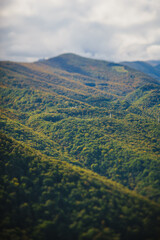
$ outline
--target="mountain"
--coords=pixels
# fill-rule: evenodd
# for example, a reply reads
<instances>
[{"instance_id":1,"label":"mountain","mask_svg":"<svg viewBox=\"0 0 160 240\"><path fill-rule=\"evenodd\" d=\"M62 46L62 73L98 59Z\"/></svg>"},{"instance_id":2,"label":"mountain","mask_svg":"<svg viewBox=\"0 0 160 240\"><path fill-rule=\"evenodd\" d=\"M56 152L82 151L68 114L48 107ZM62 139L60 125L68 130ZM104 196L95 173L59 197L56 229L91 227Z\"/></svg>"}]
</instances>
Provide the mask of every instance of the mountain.
<instances>
[{"instance_id":1,"label":"mountain","mask_svg":"<svg viewBox=\"0 0 160 240\"><path fill-rule=\"evenodd\" d=\"M160 65L160 60L151 60L146 62L150 63L149 64L156 67L158 65Z\"/></svg>"},{"instance_id":2,"label":"mountain","mask_svg":"<svg viewBox=\"0 0 160 240\"><path fill-rule=\"evenodd\" d=\"M54 239L84 239L158 239L159 232L160 187L160 127L159 123L160 105L160 82L144 73L121 64L85 58L74 54L64 54L57 57L32 63L0 62L0 119L1 147L0 151L1 157L1 186L0 197L2 215L0 225L2 230L1 239Z\"/></svg>"},{"instance_id":3,"label":"mountain","mask_svg":"<svg viewBox=\"0 0 160 240\"><path fill-rule=\"evenodd\" d=\"M124 64L122 65L127 66L139 71L143 72L143 73L147 74L152 77L160 81L160 71L159 71L157 66L160 61L150 61L146 62L140 61L136 61L134 62L123 62L120 64Z\"/></svg>"},{"instance_id":4,"label":"mountain","mask_svg":"<svg viewBox=\"0 0 160 240\"><path fill-rule=\"evenodd\" d=\"M18 85L25 86L32 84L33 87L40 89L45 89L71 97L83 101L88 102L88 98L92 98L93 96L98 97L100 96L105 98L105 102L109 99L115 99L124 96L130 92L143 85L148 83L159 84L156 80L148 76L129 68L119 64L111 63L103 61L89 59L85 58L72 54L65 54L58 57L43 61L34 63L23 63L1 62L1 66L2 76L1 81L4 83L8 78L13 80L8 83L14 86Z\"/></svg>"}]
</instances>

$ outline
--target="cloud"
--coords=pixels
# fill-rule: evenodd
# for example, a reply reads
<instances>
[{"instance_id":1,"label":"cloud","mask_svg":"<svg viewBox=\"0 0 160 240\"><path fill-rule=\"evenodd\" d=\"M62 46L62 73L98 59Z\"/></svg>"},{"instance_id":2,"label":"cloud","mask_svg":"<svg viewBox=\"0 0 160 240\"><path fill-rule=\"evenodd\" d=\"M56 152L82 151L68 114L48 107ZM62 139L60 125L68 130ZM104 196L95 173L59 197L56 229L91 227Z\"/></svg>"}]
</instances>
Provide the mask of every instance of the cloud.
<instances>
[{"instance_id":1,"label":"cloud","mask_svg":"<svg viewBox=\"0 0 160 240\"><path fill-rule=\"evenodd\" d=\"M121 0L117 6L117 0L111 0L113 1L108 1L106 5L105 1L101 1L96 5L95 5L90 14L90 18L91 20L100 22L103 24L107 24L118 27L125 27L130 26L130 27L136 24L148 22L154 19L155 15L154 10L153 12L151 8L148 9L146 5L146 10L144 7L142 3L144 1L127 1Z\"/></svg>"},{"instance_id":2,"label":"cloud","mask_svg":"<svg viewBox=\"0 0 160 240\"><path fill-rule=\"evenodd\" d=\"M0 2L0 31L1 37L0 42L1 60L32 61L45 57L52 57L65 52L73 52L84 56L98 58L113 61L136 60L159 59L158 51L159 53L160 33L159 23L160 21L160 4L159 0L106 0L58 0L48 0L44 1L40 0L7 0Z\"/></svg>"}]
</instances>

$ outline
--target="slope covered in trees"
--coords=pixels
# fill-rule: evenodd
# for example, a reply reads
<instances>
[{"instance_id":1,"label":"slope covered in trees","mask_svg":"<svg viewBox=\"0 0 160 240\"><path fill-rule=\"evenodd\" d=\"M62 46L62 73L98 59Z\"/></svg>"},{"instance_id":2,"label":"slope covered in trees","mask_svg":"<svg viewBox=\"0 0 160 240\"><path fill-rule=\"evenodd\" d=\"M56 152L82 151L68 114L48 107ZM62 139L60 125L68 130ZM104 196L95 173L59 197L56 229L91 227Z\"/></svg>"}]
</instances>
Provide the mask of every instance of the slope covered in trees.
<instances>
[{"instance_id":1,"label":"slope covered in trees","mask_svg":"<svg viewBox=\"0 0 160 240\"><path fill-rule=\"evenodd\" d=\"M122 65L103 61L88 59L72 54L65 54L55 58L34 63L0 62L0 100L1 104L0 123L0 130L5 148L1 147L2 165L2 202L6 196L8 204L4 210L2 225L4 229L3 235L6 239L10 235L16 239L21 239L26 237L36 239L40 233L42 239L48 239L54 235L59 239L158 239L157 220L155 208L159 209L160 197L160 127L159 123L160 111L160 85L158 81L142 73ZM111 196L104 190L108 184L112 186L109 191ZM134 194L124 188L116 182L121 184L127 188L134 191ZM16 189L12 196L12 188L16 184ZM25 184L20 180L27 177ZM107 215L104 220L103 209ZM137 193L146 197L146 199L140 197ZM17 211L12 207L15 203ZM156 228L149 228L149 224ZM24 221L24 226L19 224ZM32 174L30 167L34 169ZM57 184L56 178L60 179ZM124 211L126 215L120 214ZM90 201L91 205L86 206ZM61 169L58 173L56 169ZM103 204L103 194L105 200ZM38 189L36 192L34 186Z\"/></svg>"},{"instance_id":2,"label":"slope covered in trees","mask_svg":"<svg viewBox=\"0 0 160 240\"><path fill-rule=\"evenodd\" d=\"M131 192L119 185L99 176L90 171L83 170L61 161L56 160L47 157L4 135L1 135L1 146L0 150L1 156L1 184L0 198L1 204L1 231L0 235L2 239L54 239L83 239L140 239L158 239L159 233L158 229L160 208L159 206Z\"/></svg>"}]
</instances>

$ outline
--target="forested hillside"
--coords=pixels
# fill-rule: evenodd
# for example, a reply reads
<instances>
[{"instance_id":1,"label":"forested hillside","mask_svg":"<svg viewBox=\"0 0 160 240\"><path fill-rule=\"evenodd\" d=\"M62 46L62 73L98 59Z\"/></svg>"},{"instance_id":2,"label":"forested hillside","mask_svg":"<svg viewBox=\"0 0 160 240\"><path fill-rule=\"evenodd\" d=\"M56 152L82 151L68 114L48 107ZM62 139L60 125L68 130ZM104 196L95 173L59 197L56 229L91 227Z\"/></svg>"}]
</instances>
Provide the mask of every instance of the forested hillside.
<instances>
[{"instance_id":1,"label":"forested hillside","mask_svg":"<svg viewBox=\"0 0 160 240\"><path fill-rule=\"evenodd\" d=\"M158 239L158 228L160 201L160 82L155 78L126 66L109 62L84 58L73 54L65 54L58 57L33 63L0 62L0 104L1 160L1 201L2 205L1 226L3 230L1 235L2 239L53 239L53 235L57 239L137 239Z\"/></svg>"},{"instance_id":2,"label":"forested hillside","mask_svg":"<svg viewBox=\"0 0 160 240\"><path fill-rule=\"evenodd\" d=\"M61 161L56 160L47 157L1 134L1 183L3 183L0 194L1 208L1 229L4 230L0 233L1 239L54 239L83 239L148 239L158 239L159 230L158 227L158 219L160 212L160 207L125 189L121 186L95 174L90 171L83 170Z\"/></svg>"}]
</instances>

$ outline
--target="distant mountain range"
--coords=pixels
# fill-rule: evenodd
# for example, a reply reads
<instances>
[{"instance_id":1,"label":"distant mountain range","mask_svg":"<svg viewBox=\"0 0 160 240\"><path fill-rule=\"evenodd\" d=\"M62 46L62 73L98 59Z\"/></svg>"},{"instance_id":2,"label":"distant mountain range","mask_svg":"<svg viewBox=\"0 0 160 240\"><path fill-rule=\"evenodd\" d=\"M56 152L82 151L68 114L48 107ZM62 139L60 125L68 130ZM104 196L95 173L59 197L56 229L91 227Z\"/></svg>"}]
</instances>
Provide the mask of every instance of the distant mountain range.
<instances>
[{"instance_id":1,"label":"distant mountain range","mask_svg":"<svg viewBox=\"0 0 160 240\"><path fill-rule=\"evenodd\" d=\"M160 61L150 61L146 62L140 61L136 61L134 62L121 62L122 65L130 67L134 69L142 72L149 75L150 76L160 81Z\"/></svg>"}]
</instances>

